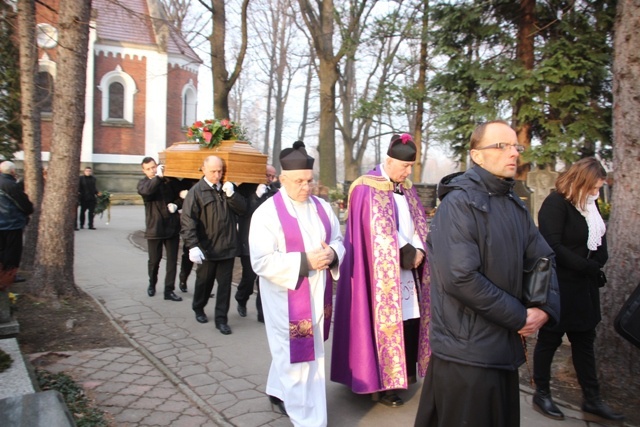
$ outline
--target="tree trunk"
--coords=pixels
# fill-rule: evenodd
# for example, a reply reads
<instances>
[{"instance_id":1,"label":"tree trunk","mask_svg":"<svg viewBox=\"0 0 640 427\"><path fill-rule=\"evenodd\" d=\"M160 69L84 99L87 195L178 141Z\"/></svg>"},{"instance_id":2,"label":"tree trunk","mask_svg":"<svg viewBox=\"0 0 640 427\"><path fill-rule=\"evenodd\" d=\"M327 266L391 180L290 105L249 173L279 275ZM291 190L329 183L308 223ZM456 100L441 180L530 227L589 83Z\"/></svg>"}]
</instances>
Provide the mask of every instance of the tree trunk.
<instances>
[{"instance_id":1,"label":"tree trunk","mask_svg":"<svg viewBox=\"0 0 640 427\"><path fill-rule=\"evenodd\" d=\"M617 10L614 45L613 88L614 99L613 118L614 143L612 211L608 228L609 260L606 266L606 273L609 281L601 293L602 301L602 322L599 327L596 351L602 388L610 395L640 396L640 351L618 335L613 328L613 321L621 305L640 282L640 241L638 237L640 230L640 154L640 85L640 50L640 34L636 25L640 20L640 4L632 0L621 0L617 6Z\"/></svg>"},{"instance_id":2,"label":"tree trunk","mask_svg":"<svg viewBox=\"0 0 640 427\"><path fill-rule=\"evenodd\" d=\"M423 166L424 166L423 159L426 159L426 154L424 157L422 151L423 146L422 141L422 133L424 118L424 106L426 90L426 75L428 64L428 51L427 47L428 39L428 0L423 1L422 22L422 28L420 48L419 73L416 89L418 93L414 133L414 140L417 149L415 166L414 166L412 178L414 182L422 182ZM428 148L427 144L424 144L425 155Z\"/></svg>"},{"instance_id":3,"label":"tree trunk","mask_svg":"<svg viewBox=\"0 0 640 427\"><path fill-rule=\"evenodd\" d=\"M60 2L58 28L60 29L57 53L57 77L53 101L53 131L50 164L42 208L42 212L33 281L36 285L40 294L61 296L72 295L78 292L74 282L74 227L75 217L71 215L69 207L76 203L77 198L81 143L85 116L85 98L87 55L91 5L91 0L68 0Z\"/></svg>"},{"instance_id":4,"label":"tree trunk","mask_svg":"<svg viewBox=\"0 0 640 427\"><path fill-rule=\"evenodd\" d=\"M518 24L518 42L516 50L517 62L524 68L525 72L530 72L534 67L534 34L536 30L534 17L536 2L535 0L520 0L520 11ZM531 123L527 120L521 120L519 117L521 111L531 100L529 97L517 99L515 103L513 115L516 119L515 127L518 143L527 147L531 147ZM530 168L530 163L518 165L518 179L526 179L527 172Z\"/></svg>"},{"instance_id":5,"label":"tree trunk","mask_svg":"<svg viewBox=\"0 0 640 427\"><path fill-rule=\"evenodd\" d=\"M220 119L230 118L229 109L229 94L240 74L247 47L247 8L250 0L243 0L241 18L241 46L235 63L235 67L230 77L226 67L225 45L226 29L226 17L224 0L211 0L211 6L207 6L201 0L201 4L206 6L212 14L212 33L209 39L211 50L211 59L213 86L213 109L215 118Z\"/></svg>"},{"instance_id":6,"label":"tree trunk","mask_svg":"<svg viewBox=\"0 0 640 427\"><path fill-rule=\"evenodd\" d=\"M43 192L43 180L41 156L40 112L36 100L35 76L38 72L37 50L35 39L35 2L31 0L19 0L17 4L20 53L20 67L21 105L22 145L24 154L25 184L25 190L34 207L34 212L25 231L23 252L21 262L21 268L25 270L32 270L35 258Z\"/></svg>"},{"instance_id":7,"label":"tree trunk","mask_svg":"<svg viewBox=\"0 0 640 427\"><path fill-rule=\"evenodd\" d=\"M316 53L319 60L320 102L320 121L318 141L320 184L329 187L335 187L336 182L335 131L335 87L338 77L337 63L340 59L335 56L333 51L334 17L335 12L332 0L326 0L314 2L318 7L317 13L309 0L298 0L303 17L312 37Z\"/></svg>"}]
</instances>

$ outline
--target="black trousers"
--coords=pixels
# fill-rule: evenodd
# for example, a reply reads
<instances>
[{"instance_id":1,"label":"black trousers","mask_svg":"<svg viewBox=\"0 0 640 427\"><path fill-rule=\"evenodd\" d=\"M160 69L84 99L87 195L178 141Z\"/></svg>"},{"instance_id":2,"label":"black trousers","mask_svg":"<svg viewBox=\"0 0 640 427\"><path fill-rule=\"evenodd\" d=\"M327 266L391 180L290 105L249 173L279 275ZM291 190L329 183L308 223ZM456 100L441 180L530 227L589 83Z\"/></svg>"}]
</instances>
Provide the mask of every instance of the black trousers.
<instances>
[{"instance_id":1,"label":"black trousers","mask_svg":"<svg viewBox=\"0 0 640 427\"><path fill-rule=\"evenodd\" d=\"M189 257L189 250L184 243L183 248L181 259L181 263L179 277L180 282L186 282L191 272L193 267L193 263Z\"/></svg>"},{"instance_id":2,"label":"black trousers","mask_svg":"<svg viewBox=\"0 0 640 427\"><path fill-rule=\"evenodd\" d=\"M562 342L562 337L566 333L571 345L572 359L578 381L586 398L591 398L599 396L599 386L597 376L594 347L596 335L595 329L584 331L574 331L558 332L541 329L538 333L537 341L534 352L533 375L537 388L547 390L550 384L552 360L556 351Z\"/></svg>"},{"instance_id":3,"label":"black trousers","mask_svg":"<svg viewBox=\"0 0 640 427\"><path fill-rule=\"evenodd\" d=\"M85 221L85 213L88 211L87 219L89 228L93 228L94 214L95 208L97 203L95 199L90 201L80 201L80 214L79 223L81 228L84 227Z\"/></svg>"},{"instance_id":4,"label":"black trousers","mask_svg":"<svg viewBox=\"0 0 640 427\"><path fill-rule=\"evenodd\" d=\"M520 411L518 371L513 371L478 367L446 361L432 355L424 381L415 423L415 427L440 427L463 426L486 427L518 427L520 423Z\"/></svg>"},{"instance_id":5,"label":"black trousers","mask_svg":"<svg viewBox=\"0 0 640 427\"><path fill-rule=\"evenodd\" d=\"M5 271L19 268L23 246L23 229L17 229L15 230L0 230L0 267Z\"/></svg>"},{"instance_id":6,"label":"black trousers","mask_svg":"<svg viewBox=\"0 0 640 427\"><path fill-rule=\"evenodd\" d=\"M228 323L228 314L230 302L232 274L233 272L234 258L216 261L205 261L196 268L196 279L192 307L196 314L203 314L214 285L215 280L218 284L218 288L216 292L216 299L214 319L216 325Z\"/></svg>"},{"instance_id":7,"label":"black trousers","mask_svg":"<svg viewBox=\"0 0 640 427\"><path fill-rule=\"evenodd\" d=\"M245 306L250 296L252 295L257 276L253 270L251 265L250 256L248 255L244 255L240 257L242 268L242 276L235 295L235 298L239 305Z\"/></svg>"},{"instance_id":8,"label":"black trousers","mask_svg":"<svg viewBox=\"0 0 640 427\"><path fill-rule=\"evenodd\" d=\"M407 376L416 378L417 372L417 366L419 342L419 333L420 321L419 317L414 319L410 319L403 321L403 328L405 348L405 359L407 370Z\"/></svg>"},{"instance_id":9,"label":"black trousers","mask_svg":"<svg viewBox=\"0 0 640 427\"><path fill-rule=\"evenodd\" d=\"M159 265L163 255L163 245L166 251L166 270L164 292L166 295L174 291L175 287L175 281L177 269L177 256L179 248L179 235L169 239L148 239L148 251L149 257L148 264L149 286L155 288L158 278Z\"/></svg>"}]
</instances>

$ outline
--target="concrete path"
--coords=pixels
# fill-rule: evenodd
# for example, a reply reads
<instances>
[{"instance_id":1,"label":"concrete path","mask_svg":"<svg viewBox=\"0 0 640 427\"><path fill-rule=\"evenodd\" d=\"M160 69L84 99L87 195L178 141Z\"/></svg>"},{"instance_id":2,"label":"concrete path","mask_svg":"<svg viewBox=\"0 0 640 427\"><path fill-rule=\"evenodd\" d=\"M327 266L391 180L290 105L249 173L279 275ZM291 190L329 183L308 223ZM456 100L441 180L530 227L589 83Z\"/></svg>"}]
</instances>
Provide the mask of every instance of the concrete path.
<instances>
[{"instance_id":1,"label":"concrete path","mask_svg":"<svg viewBox=\"0 0 640 427\"><path fill-rule=\"evenodd\" d=\"M109 224L106 216L95 219L97 230L81 230L76 232L76 255L75 276L78 285L95 298L132 344L133 348L111 348L79 352L33 355L31 359L48 358L47 369L65 371L84 384L102 408L112 414L117 426L169 425L174 426L291 426L289 420L273 410L264 392L270 359L264 326L256 321L255 294L248 303L248 317L242 318L237 314L235 301L232 297L229 324L234 333L226 337L214 328L214 323L198 324L191 309L195 272L189 277L187 294L175 291L185 299L181 302L164 301L162 291L164 260L161 269L157 296L147 297L147 255L136 236L144 225L144 208L140 206L114 206ZM421 381L400 394L406 402L402 408L392 409L372 402L368 396L354 395L346 387L327 381L329 426L412 426L421 392ZM521 388L522 427L598 425L583 421L579 408L563 405L567 420L551 421L531 409L531 390ZM205 312L212 320L214 301L210 301ZM327 340L327 363L331 356L331 340Z\"/></svg>"}]
</instances>

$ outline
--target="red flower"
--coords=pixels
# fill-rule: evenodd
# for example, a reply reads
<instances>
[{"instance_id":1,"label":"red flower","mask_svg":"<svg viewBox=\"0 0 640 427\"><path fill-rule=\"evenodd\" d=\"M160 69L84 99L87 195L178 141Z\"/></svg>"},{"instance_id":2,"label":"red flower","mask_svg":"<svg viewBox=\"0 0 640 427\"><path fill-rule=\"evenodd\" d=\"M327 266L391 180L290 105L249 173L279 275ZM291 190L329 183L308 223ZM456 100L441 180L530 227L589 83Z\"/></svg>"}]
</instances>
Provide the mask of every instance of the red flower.
<instances>
[{"instance_id":1,"label":"red flower","mask_svg":"<svg viewBox=\"0 0 640 427\"><path fill-rule=\"evenodd\" d=\"M194 134L192 129L190 127L187 132L187 136L190 137L192 137Z\"/></svg>"},{"instance_id":2,"label":"red flower","mask_svg":"<svg viewBox=\"0 0 640 427\"><path fill-rule=\"evenodd\" d=\"M221 126L226 128L227 129L231 129L232 126L230 121L228 120L230 119L222 119L220 122L220 124Z\"/></svg>"},{"instance_id":3,"label":"red flower","mask_svg":"<svg viewBox=\"0 0 640 427\"><path fill-rule=\"evenodd\" d=\"M194 127L198 128L203 126L203 123L200 121L198 121L194 123L193 126Z\"/></svg>"},{"instance_id":4,"label":"red flower","mask_svg":"<svg viewBox=\"0 0 640 427\"><path fill-rule=\"evenodd\" d=\"M209 143L211 140L213 134L209 131L207 130L203 130L203 136L206 142Z\"/></svg>"}]
</instances>

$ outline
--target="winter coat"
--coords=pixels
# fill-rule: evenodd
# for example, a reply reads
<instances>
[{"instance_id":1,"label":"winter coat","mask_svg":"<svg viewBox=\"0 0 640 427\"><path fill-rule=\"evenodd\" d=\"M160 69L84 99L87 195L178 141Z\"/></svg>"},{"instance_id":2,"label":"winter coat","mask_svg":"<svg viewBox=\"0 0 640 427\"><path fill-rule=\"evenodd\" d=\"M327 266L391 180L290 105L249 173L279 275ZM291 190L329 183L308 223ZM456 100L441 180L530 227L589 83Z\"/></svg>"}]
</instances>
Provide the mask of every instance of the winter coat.
<instances>
[{"instance_id":1,"label":"winter coat","mask_svg":"<svg viewBox=\"0 0 640 427\"><path fill-rule=\"evenodd\" d=\"M198 246L202 251L206 260L216 261L233 258L239 255L241 246L237 230L238 216L245 214L247 207L246 199L236 190L231 197L227 197L225 193L212 188L203 178L190 189L184 201L181 219L182 228L181 235L188 250Z\"/></svg>"},{"instance_id":2,"label":"winter coat","mask_svg":"<svg viewBox=\"0 0 640 427\"><path fill-rule=\"evenodd\" d=\"M585 217L567 200L559 193L553 192L544 201L538 214L539 230L556 254L556 266L560 291L561 309L560 323L556 326L549 329L560 331L585 331L594 329L601 319L598 277L600 270L607 261L608 257L606 235L602 237L602 243L595 252L590 252L587 246L588 228Z\"/></svg>"},{"instance_id":3,"label":"winter coat","mask_svg":"<svg viewBox=\"0 0 640 427\"><path fill-rule=\"evenodd\" d=\"M79 177L79 188L78 192L79 196L79 200L87 202L96 201L96 196L98 192L96 184L97 181L95 177L91 175L89 176L84 175Z\"/></svg>"},{"instance_id":4,"label":"winter coat","mask_svg":"<svg viewBox=\"0 0 640 427\"><path fill-rule=\"evenodd\" d=\"M428 259L431 266L431 320L430 341L433 354L442 359L458 363L480 367L515 370L524 362L523 345L518 331L526 324L527 308L521 303L523 266L526 258L553 257L553 252L536 228L525 205L513 192L514 180L501 180L477 165L463 174L455 174L444 178L438 188L441 203L432 222L427 240ZM559 314L559 297L554 274L548 304L540 308L548 313L552 322L557 321Z\"/></svg>"},{"instance_id":5,"label":"winter coat","mask_svg":"<svg viewBox=\"0 0 640 427\"><path fill-rule=\"evenodd\" d=\"M239 256L249 256L250 254L248 240L250 224L253 213L263 202L277 193L279 188L277 185L273 184L267 185L267 190L260 198L254 193L259 185L253 184L243 184L239 186L238 191L244 196L247 201L247 208L245 214L238 218L238 228L239 238L241 246Z\"/></svg>"},{"instance_id":6,"label":"winter coat","mask_svg":"<svg viewBox=\"0 0 640 427\"><path fill-rule=\"evenodd\" d=\"M20 230L24 228L28 222L28 218L33 212L33 206L28 197L23 190L23 186L17 182L14 176L9 174L0 174L0 230Z\"/></svg>"},{"instance_id":7,"label":"winter coat","mask_svg":"<svg viewBox=\"0 0 640 427\"><path fill-rule=\"evenodd\" d=\"M168 208L168 204L172 203L177 205L178 209L182 206L182 199L179 198L180 186L178 182L169 178L161 178L157 176L151 179L146 177L140 180L137 187L139 194L143 197L145 208L145 238L150 239L169 239L178 236L180 232L180 215L178 211L171 213Z\"/></svg>"}]
</instances>

